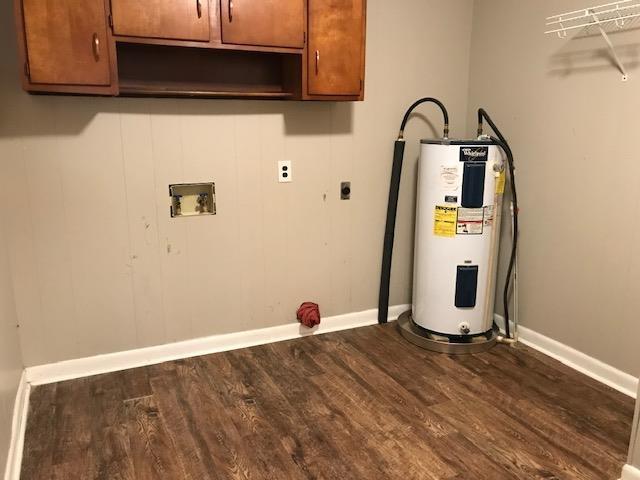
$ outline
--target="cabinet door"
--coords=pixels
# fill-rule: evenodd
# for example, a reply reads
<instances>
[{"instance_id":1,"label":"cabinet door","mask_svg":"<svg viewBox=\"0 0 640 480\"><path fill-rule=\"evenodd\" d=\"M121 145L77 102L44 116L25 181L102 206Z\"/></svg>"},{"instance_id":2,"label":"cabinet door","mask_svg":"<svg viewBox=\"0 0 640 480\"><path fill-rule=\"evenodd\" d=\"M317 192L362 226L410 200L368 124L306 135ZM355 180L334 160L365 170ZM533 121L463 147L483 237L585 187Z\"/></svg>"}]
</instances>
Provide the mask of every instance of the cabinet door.
<instances>
[{"instance_id":1,"label":"cabinet door","mask_svg":"<svg viewBox=\"0 0 640 480\"><path fill-rule=\"evenodd\" d=\"M222 39L224 43L247 45L300 48L304 47L304 0L221 0Z\"/></svg>"},{"instance_id":2,"label":"cabinet door","mask_svg":"<svg viewBox=\"0 0 640 480\"><path fill-rule=\"evenodd\" d=\"M364 36L364 0L309 0L308 90L310 95L359 95L362 89Z\"/></svg>"},{"instance_id":3,"label":"cabinet door","mask_svg":"<svg viewBox=\"0 0 640 480\"><path fill-rule=\"evenodd\" d=\"M107 30L104 0L22 0L22 7L30 82L37 84L88 85L102 86L110 84L110 64L107 49Z\"/></svg>"},{"instance_id":4,"label":"cabinet door","mask_svg":"<svg viewBox=\"0 0 640 480\"><path fill-rule=\"evenodd\" d=\"M126 36L201 41L208 41L210 33L209 0L111 0L114 34Z\"/></svg>"}]
</instances>

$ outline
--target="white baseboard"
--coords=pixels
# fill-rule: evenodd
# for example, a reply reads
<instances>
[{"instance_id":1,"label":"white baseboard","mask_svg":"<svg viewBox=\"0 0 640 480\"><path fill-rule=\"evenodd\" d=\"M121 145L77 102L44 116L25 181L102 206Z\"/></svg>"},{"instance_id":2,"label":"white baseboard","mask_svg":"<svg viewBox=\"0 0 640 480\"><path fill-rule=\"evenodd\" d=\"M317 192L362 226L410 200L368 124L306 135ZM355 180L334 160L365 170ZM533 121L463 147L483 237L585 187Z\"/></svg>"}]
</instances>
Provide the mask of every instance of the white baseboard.
<instances>
[{"instance_id":1,"label":"white baseboard","mask_svg":"<svg viewBox=\"0 0 640 480\"><path fill-rule=\"evenodd\" d=\"M23 372L20 381L16 395L13 412L11 440L5 469L4 480L19 480L22 460L24 441L29 403L30 387L26 377L26 372Z\"/></svg>"},{"instance_id":2,"label":"white baseboard","mask_svg":"<svg viewBox=\"0 0 640 480\"><path fill-rule=\"evenodd\" d=\"M31 385L39 385L156 364L164 362L270 343L313 335L377 324L378 309L364 311L323 318L320 325L312 329L293 323L267 328L213 336L144 348L65 361L56 363L26 368L27 380ZM408 304L389 307L389 320L394 320L403 312L411 308Z\"/></svg>"},{"instance_id":3,"label":"white baseboard","mask_svg":"<svg viewBox=\"0 0 640 480\"><path fill-rule=\"evenodd\" d=\"M292 339L310 335L326 333L377 324L377 308L365 311L352 313L323 318L321 324L313 329L308 329L297 323L291 323L279 326L207 337L139 349L65 361L26 368L26 381L32 385L39 385L160 363L164 362ZM559 342L520 325L519 330L519 341L557 360L566 365L634 398L637 396L638 379L607 364ZM409 305L398 305L389 308L389 319L394 320L403 312L409 309ZM497 314L495 319L499 326L504 326L504 319Z\"/></svg>"},{"instance_id":4,"label":"white baseboard","mask_svg":"<svg viewBox=\"0 0 640 480\"><path fill-rule=\"evenodd\" d=\"M622 472L622 476L620 480L640 480L640 469L637 468L630 465L625 465Z\"/></svg>"},{"instance_id":5,"label":"white baseboard","mask_svg":"<svg viewBox=\"0 0 640 480\"><path fill-rule=\"evenodd\" d=\"M520 342L535 349L588 376L621 392L636 399L639 379L595 358L589 356L573 348L523 326L519 326L518 330ZM504 324L504 318L496 313L495 321L502 330ZM511 330L513 333L513 323L511 323Z\"/></svg>"}]
</instances>

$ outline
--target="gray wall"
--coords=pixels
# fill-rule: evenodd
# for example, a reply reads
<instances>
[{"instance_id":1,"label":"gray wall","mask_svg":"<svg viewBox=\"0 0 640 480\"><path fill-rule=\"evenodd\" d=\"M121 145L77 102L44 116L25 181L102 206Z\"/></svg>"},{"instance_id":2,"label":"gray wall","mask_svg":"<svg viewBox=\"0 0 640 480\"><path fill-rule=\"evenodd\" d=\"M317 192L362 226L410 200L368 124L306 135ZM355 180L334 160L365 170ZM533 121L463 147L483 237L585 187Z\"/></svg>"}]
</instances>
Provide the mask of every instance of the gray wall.
<instances>
[{"instance_id":1,"label":"gray wall","mask_svg":"<svg viewBox=\"0 0 640 480\"><path fill-rule=\"evenodd\" d=\"M0 476L3 475L8 451L12 425L12 416L15 398L22 371L22 362L19 344L16 314L4 239L4 232L0 226Z\"/></svg>"},{"instance_id":2,"label":"gray wall","mask_svg":"<svg viewBox=\"0 0 640 480\"><path fill-rule=\"evenodd\" d=\"M294 322L296 307L304 300L318 301L325 316L376 308L383 232L393 143L403 112L411 101L426 94L443 98L452 112L454 132L465 132L473 0L403 0L401 7L395 1L369 0L368 15L366 102L353 104L202 100L112 99L28 96L19 89L10 1L0 5L0 103L8 114L0 116L0 169L0 203L12 206L4 212L25 363L33 365L209 335ZM408 150L397 232L391 296L392 305L410 302L414 182L417 141ZM171 183L215 180L219 214L211 218L169 219L167 186ZM277 160L293 160L293 184L277 184ZM433 134L427 124L417 118L406 133L410 139ZM352 180L352 200L339 201L339 182ZM435 111L429 114L440 130L439 118Z\"/></svg>"},{"instance_id":3,"label":"gray wall","mask_svg":"<svg viewBox=\"0 0 640 480\"><path fill-rule=\"evenodd\" d=\"M565 39L543 35L546 16L584 7L583 1L536 1L484 0L476 2L473 21L468 133L475 132L477 106L485 106L510 140L515 153L521 207L520 308L522 324L636 376L640 375L640 349L637 342L638 312L640 308L640 222L634 221L640 205L638 141L640 95L638 95L640 31L635 24L623 32L611 34L613 42L621 46L620 57L630 65L631 79L625 84L608 57L602 38L578 32Z\"/></svg>"}]
</instances>

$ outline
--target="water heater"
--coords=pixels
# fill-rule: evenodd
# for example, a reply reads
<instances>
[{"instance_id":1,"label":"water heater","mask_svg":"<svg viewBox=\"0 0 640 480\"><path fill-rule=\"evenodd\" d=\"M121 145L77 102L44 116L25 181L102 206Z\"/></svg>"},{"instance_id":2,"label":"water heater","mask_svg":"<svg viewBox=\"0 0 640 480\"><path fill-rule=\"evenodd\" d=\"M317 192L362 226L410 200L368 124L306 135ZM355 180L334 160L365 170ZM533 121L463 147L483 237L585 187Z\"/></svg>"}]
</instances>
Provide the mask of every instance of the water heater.
<instances>
[{"instance_id":1,"label":"water heater","mask_svg":"<svg viewBox=\"0 0 640 480\"><path fill-rule=\"evenodd\" d=\"M486 350L498 342L513 344L518 336L511 337L509 323L509 293L517 256L518 222L518 207L514 176L513 154L505 138L483 108L478 109L478 137L470 140L454 140L449 137L449 116L444 104L435 98L425 97L414 102L405 113L394 148L383 251L378 314L380 324L388 321L389 289L396 216L405 146L404 129L414 109L425 102L437 105L443 113L444 127L441 139L421 140L418 169L415 223L414 272L411 310L400 315L398 322L400 333L412 343L431 350L448 353L472 353ZM497 287L497 268L503 200L507 171L512 205L512 238L511 253L502 297L505 320L505 335L501 335L494 321L494 305ZM497 136L483 135L483 121L488 123Z\"/></svg>"},{"instance_id":2,"label":"water heater","mask_svg":"<svg viewBox=\"0 0 640 480\"><path fill-rule=\"evenodd\" d=\"M490 141L422 140L418 168L412 313L413 323L435 335L446 336L488 336L492 330L502 198L505 184L504 162L499 148Z\"/></svg>"}]
</instances>

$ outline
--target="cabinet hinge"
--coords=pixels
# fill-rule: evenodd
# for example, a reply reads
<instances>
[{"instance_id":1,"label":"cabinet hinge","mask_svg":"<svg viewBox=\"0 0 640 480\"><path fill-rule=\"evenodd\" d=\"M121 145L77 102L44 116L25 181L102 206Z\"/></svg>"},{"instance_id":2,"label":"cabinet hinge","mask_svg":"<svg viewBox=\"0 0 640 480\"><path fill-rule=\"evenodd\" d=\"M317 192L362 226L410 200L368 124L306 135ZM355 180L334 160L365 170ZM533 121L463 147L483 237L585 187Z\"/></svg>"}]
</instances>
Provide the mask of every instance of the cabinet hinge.
<instances>
[{"instance_id":1,"label":"cabinet hinge","mask_svg":"<svg viewBox=\"0 0 640 480\"><path fill-rule=\"evenodd\" d=\"M306 32L303 32L303 45L306 45Z\"/></svg>"},{"instance_id":2,"label":"cabinet hinge","mask_svg":"<svg viewBox=\"0 0 640 480\"><path fill-rule=\"evenodd\" d=\"M30 79L30 69L28 61L25 61L24 64L24 72L26 77Z\"/></svg>"},{"instance_id":3,"label":"cabinet hinge","mask_svg":"<svg viewBox=\"0 0 640 480\"><path fill-rule=\"evenodd\" d=\"M108 23L109 27L113 30L113 18L112 14L109 14L108 17Z\"/></svg>"}]
</instances>

